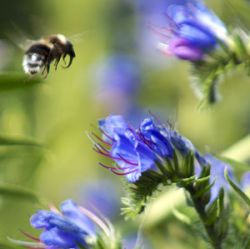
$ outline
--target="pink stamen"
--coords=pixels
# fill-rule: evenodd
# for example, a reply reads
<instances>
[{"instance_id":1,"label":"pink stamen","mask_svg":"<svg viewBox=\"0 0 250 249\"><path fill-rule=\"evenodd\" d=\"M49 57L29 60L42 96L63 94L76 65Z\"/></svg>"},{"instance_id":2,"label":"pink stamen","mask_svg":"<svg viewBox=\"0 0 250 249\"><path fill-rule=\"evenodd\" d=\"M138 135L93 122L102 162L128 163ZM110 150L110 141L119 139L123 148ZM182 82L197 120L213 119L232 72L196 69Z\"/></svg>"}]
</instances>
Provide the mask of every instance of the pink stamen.
<instances>
[{"instance_id":1,"label":"pink stamen","mask_svg":"<svg viewBox=\"0 0 250 249\"><path fill-rule=\"evenodd\" d=\"M120 157L115 157L110 154L111 153L106 153L96 146L96 147L93 148L94 151L101 155L109 158L115 160L124 161L126 163L131 165L132 166L138 166L138 163L135 163L131 162L128 160L124 158L119 154L117 155Z\"/></svg>"},{"instance_id":2,"label":"pink stamen","mask_svg":"<svg viewBox=\"0 0 250 249\"><path fill-rule=\"evenodd\" d=\"M98 129L109 139L114 142L115 140L110 136L103 130L100 128Z\"/></svg>"},{"instance_id":3,"label":"pink stamen","mask_svg":"<svg viewBox=\"0 0 250 249\"><path fill-rule=\"evenodd\" d=\"M99 163L99 165L109 170L115 170L119 171L131 169L131 167L123 167L123 168L111 166L104 165L103 163Z\"/></svg>"},{"instance_id":4,"label":"pink stamen","mask_svg":"<svg viewBox=\"0 0 250 249\"><path fill-rule=\"evenodd\" d=\"M152 150L154 150L152 146L157 144L154 143L154 142L147 139L145 137L142 133L140 128L139 127L139 131L138 135L142 141L144 143Z\"/></svg>"},{"instance_id":5,"label":"pink stamen","mask_svg":"<svg viewBox=\"0 0 250 249\"><path fill-rule=\"evenodd\" d=\"M35 237L28 233L24 231L20 230L21 233L28 238L34 241L39 242L40 242L40 239Z\"/></svg>"},{"instance_id":6,"label":"pink stamen","mask_svg":"<svg viewBox=\"0 0 250 249\"><path fill-rule=\"evenodd\" d=\"M101 155L109 158L115 160L122 160L120 158L112 156L109 151L108 153L107 153L101 150L99 149L101 148L96 147L94 148L93 149L93 150Z\"/></svg>"},{"instance_id":7,"label":"pink stamen","mask_svg":"<svg viewBox=\"0 0 250 249\"><path fill-rule=\"evenodd\" d=\"M162 38L169 39L171 38L171 31L173 30L166 28L157 27L153 25L149 26L149 28L156 34L162 37ZM169 33L166 33L167 32Z\"/></svg>"},{"instance_id":8,"label":"pink stamen","mask_svg":"<svg viewBox=\"0 0 250 249\"><path fill-rule=\"evenodd\" d=\"M120 158L122 160L126 163L131 165L134 166L138 166L138 163L132 162L126 159L119 154L118 155Z\"/></svg>"},{"instance_id":9,"label":"pink stamen","mask_svg":"<svg viewBox=\"0 0 250 249\"><path fill-rule=\"evenodd\" d=\"M112 144L107 142L107 141L104 140L93 132L91 132L91 136L92 135L101 142L108 146L112 146Z\"/></svg>"},{"instance_id":10,"label":"pink stamen","mask_svg":"<svg viewBox=\"0 0 250 249\"><path fill-rule=\"evenodd\" d=\"M104 147L100 144L99 143L95 143L95 146L102 151L104 151L104 152L109 154L109 150Z\"/></svg>"},{"instance_id":11,"label":"pink stamen","mask_svg":"<svg viewBox=\"0 0 250 249\"><path fill-rule=\"evenodd\" d=\"M127 175L133 173L137 172L138 170L139 169L135 169L133 170L132 170L128 172L117 172L114 170L110 170L115 174L121 176Z\"/></svg>"},{"instance_id":12,"label":"pink stamen","mask_svg":"<svg viewBox=\"0 0 250 249\"><path fill-rule=\"evenodd\" d=\"M112 166L108 166L102 163L99 163L99 165L109 170L111 169L115 169L119 170L119 168Z\"/></svg>"}]
</instances>

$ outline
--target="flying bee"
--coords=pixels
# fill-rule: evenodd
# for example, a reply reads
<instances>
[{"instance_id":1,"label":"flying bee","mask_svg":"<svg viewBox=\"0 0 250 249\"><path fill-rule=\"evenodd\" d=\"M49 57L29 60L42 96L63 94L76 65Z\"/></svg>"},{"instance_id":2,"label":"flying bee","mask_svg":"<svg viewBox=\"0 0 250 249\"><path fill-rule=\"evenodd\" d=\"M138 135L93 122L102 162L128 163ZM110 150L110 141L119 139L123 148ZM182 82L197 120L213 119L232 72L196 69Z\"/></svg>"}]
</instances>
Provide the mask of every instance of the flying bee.
<instances>
[{"instance_id":1,"label":"flying bee","mask_svg":"<svg viewBox=\"0 0 250 249\"><path fill-rule=\"evenodd\" d=\"M47 37L42 38L39 40L33 42L26 51L24 56L22 65L25 73L30 75L34 75L40 73L45 74L45 78L50 70L50 66L53 61L56 70L61 58L62 58L66 65L65 58L69 55L69 61L67 65L62 67L66 68L70 67L75 56L75 54L72 43L62 34L58 34L56 35L51 35Z\"/></svg>"}]
</instances>

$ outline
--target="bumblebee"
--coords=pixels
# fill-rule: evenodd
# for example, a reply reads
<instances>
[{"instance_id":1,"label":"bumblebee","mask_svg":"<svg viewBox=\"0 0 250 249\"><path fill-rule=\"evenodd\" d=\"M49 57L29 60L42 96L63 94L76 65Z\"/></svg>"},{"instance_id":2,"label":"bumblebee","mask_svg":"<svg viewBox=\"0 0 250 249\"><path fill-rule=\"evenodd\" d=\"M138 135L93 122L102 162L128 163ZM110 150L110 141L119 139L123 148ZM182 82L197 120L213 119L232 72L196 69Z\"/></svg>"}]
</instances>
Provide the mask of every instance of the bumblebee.
<instances>
[{"instance_id":1,"label":"bumblebee","mask_svg":"<svg viewBox=\"0 0 250 249\"><path fill-rule=\"evenodd\" d=\"M65 64L64 68L70 67L75 56L75 52L72 44L65 36L61 34L56 35L51 35L47 37L42 38L39 40L33 42L26 51L24 56L22 65L25 73L30 75L34 75L40 73L45 75L46 77L50 70L50 66L53 61L56 71L58 64L62 58ZM69 61L67 65L65 59L68 54Z\"/></svg>"}]
</instances>

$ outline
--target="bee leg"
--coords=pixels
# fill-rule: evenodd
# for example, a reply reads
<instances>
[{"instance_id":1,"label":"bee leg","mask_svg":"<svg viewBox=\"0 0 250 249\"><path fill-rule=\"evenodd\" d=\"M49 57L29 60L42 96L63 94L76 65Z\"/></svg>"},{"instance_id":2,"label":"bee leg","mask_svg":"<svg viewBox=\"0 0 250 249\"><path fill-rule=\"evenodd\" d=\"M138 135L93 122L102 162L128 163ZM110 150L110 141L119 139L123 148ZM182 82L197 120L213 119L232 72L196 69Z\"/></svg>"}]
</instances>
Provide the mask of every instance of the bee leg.
<instances>
[{"instance_id":1,"label":"bee leg","mask_svg":"<svg viewBox=\"0 0 250 249\"><path fill-rule=\"evenodd\" d=\"M42 76L43 74L45 79L46 79L49 73L50 69L50 64L48 61L45 66L44 64L44 69L42 73Z\"/></svg>"},{"instance_id":2,"label":"bee leg","mask_svg":"<svg viewBox=\"0 0 250 249\"><path fill-rule=\"evenodd\" d=\"M64 54L63 57L64 64L66 65L66 63L67 63L65 59L67 55L68 54Z\"/></svg>"},{"instance_id":3,"label":"bee leg","mask_svg":"<svg viewBox=\"0 0 250 249\"><path fill-rule=\"evenodd\" d=\"M72 62L74 57L73 58L70 54L70 57L68 65L65 67L67 68L71 66Z\"/></svg>"},{"instance_id":4,"label":"bee leg","mask_svg":"<svg viewBox=\"0 0 250 249\"><path fill-rule=\"evenodd\" d=\"M60 56L58 57L57 57L54 64L55 68L56 71L57 69L59 61L60 63L61 56Z\"/></svg>"},{"instance_id":5,"label":"bee leg","mask_svg":"<svg viewBox=\"0 0 250 249\"><path fill-rule=\"evenodd\" d=\"M72 63L74 57L70 55L69 56L69 61L67 65L65 66L61 66L64 68L69 68ZM65 59L65 58L67 54L66 54L62 57ZM65 60L63 61L65 62ZM66 64L67 63L65 63L65 64Z\"/></svg>"}]
</instances>

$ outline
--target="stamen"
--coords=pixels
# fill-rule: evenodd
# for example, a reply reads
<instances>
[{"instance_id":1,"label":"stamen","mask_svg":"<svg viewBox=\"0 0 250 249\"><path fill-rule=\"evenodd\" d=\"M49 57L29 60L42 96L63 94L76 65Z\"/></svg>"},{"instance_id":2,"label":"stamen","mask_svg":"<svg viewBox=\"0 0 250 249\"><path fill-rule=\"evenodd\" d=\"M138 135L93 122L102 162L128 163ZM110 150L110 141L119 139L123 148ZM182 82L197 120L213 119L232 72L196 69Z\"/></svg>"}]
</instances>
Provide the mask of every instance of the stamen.
<instances>
[{"instance_id":1,"label":"stamen","mask_svg":"<svg viewBox=\"0 0 250 249\"><path fill-rule=\"evenodd\" d=\"M110 136L103 130L99 127L99 130L109 139L114 142L115 140Z\"/></svg>"},{"instance_id":2,"label":"stamen","mask_svg":"<svg viewBox=\"0 0 250 249\"><path fill-rule=\"evenodd\" d=\"M109 146L112 146L112 144L107 142L107 141L104 140L93 132L91 132L91 136L92 135L97 139L103 143Z\"/></svg>"},{"instance_id":3,"label":"stamen","mask_svg":"<svg viewBox=\"0 0 250 249\"><path fill-rule=\"evenodd\" d=\"M127 175L133 173L137 172L138 170L139 169L135 169L127 172L117 172L113 170L110 170L115 174L121 176Z\"/></svg>"},{"instance_id":4,"label":"stamen","mask_svg":"<svg viewBox=\"0 0 250 249\"><path fill-rule=\"evenodd\" d=\"M20 230L21 233L28 238L34 241L40 242L40 239L35 237L28 233L22 230Z\"/></svg>"},{"instance_id":5,"label":"stamen","mask_svg":"<svg viewBox=\"0 0 250 249\"><path fill-rule=\"evenodd\" d=\"M101 151L105 153L110 154L110 151L104 147L100 144L99 143L95 143L96 148L97 148Z\"/></svg>"},{"instance_id":6,"label":"stamen","mask_svg":"<svg viewBox=\"0 0 250 249\"><path fill-rule=\"evenodd\" d=\"M130 167L123 167L123 168L111 166L104 165L103 163L99 163L99 165L107 169L112 171L113 170L121 171L124 170L122 171L127 170L132 168Z\"/></svg>"},{"instance_id":7,"label":"stamen","mask_svg":"<svg viewBox=\"0 0 250 249\"><path fill-rule=\"evenodd\" d=\"M163 38L165 38L170 39L171 37L172 30L167 28L157 27L151 24L151 25L148 26L152 31ZM165 32L167 31L168 33Z\"/></svg>"},{"instance_id":8,"label":"stamen","mask_svg":"<svg viewBox=\"0 0 250 249\"><path fill-rule=\"evenodd\" d=\"M126 159L119 154L118 155L120 158L122 160L126 163L131 165L134 166L138 166L138 163L132 162Z\"/></svg>"},{"instance_id":9,"label":"stamen","mask_svg":"<svg viewBox=\"0 0 250 249\"><path fill-rule=\"evenodd\" d=\"M120 158L112 156L109 151L108 153L107 153L101 150L99 149L101 148L95 147L94 146L93 150L101 155L109 158L115 160L122 160Z\"/></svg>"}]
</instances>

